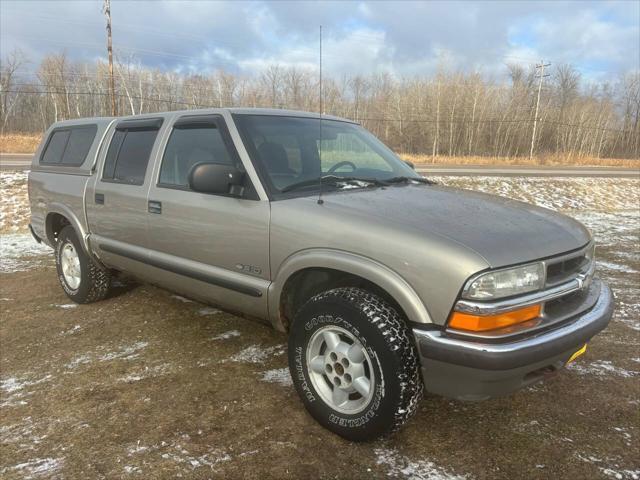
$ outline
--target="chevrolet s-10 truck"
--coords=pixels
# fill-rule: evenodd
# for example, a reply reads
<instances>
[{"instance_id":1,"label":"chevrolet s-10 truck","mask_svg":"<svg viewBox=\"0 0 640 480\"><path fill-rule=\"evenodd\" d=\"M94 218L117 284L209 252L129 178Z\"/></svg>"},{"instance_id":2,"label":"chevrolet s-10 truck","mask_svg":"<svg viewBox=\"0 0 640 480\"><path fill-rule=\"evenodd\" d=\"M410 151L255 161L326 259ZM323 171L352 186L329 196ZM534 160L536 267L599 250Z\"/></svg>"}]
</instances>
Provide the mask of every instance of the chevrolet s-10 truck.
<instances>
[{"instance_id":1,"label":"chevrolet s-10 truck","mask_svg":"<svg viewBox=\"0 0 640 480\"><path fill-rule=\"evenodd\" d=\"M587 229L567 216L513 200L437 185L420 175L362 127L349 120L296 111L252 109L215 109L150 114L119 118L90 118L56 123L46 132L29 174L32 235L54 248L59 282L69 298L80 304L106 298L112 277L122 272L197 300L268 323L288 335L288 363L295 387L309 413L326 428L350 440L367 440L395 430L415 412L424 390L462 400L483 400L515 391L554 373L583 352L588 341L611 321L613 302L610 288L594 276L594 241Z\"/></svg>"}]
</instances>

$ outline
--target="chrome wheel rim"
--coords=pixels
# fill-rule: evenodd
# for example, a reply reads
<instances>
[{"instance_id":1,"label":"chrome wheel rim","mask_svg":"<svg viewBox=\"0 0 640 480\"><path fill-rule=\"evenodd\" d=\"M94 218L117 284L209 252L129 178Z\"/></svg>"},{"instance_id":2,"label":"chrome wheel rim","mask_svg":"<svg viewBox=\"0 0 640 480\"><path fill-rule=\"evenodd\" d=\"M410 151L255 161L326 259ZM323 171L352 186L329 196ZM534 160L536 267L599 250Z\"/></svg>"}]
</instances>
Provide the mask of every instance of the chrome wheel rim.
<instances>
[{"instance_id":1,"label":"chrome wheel rim","mask_svg":"<svg viewBox=\"0 0 640 480\"><path fill-rule=\"evenodd\" d=\"M375 386L375 377L371 360L363 345L349 332L342 328L334 326L328 326L320 329L310 339L307 349L307 369L313 387L325 403L333 409L341 413L350 414L355 414L365 409L372 399Z\"/></svg>"},{"instance_id":2,"label":"chrome wheel rim","mask_svg":"<svg viewBox=\"0 0 640 480\"><path fill-rule=\"evenodd\" d=\"M60 258L60 264L65 281L71 289L75 290L79 287L81 280L81 273L80 260L77 252L73 244L69 243L63 246Z\"/></svg>"}]
</instances>

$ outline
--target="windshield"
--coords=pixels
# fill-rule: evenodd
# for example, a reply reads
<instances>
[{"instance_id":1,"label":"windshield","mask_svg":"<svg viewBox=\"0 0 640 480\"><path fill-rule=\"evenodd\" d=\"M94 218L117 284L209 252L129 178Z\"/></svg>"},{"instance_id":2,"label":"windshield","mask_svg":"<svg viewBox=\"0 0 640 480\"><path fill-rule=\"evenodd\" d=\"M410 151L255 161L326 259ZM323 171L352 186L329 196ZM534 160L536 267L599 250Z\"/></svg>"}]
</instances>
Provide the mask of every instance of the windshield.
<instances>
[{"instance_id":1,"label":"windshield","mask_svg":"<svg viewBox=\"0 0 640 480\"><path fill-rule=\"evenodd\" d=\"M403 177L422 179L417 173L370 133L358 125L342 121L322 120L315 118L257 115L236 115L235 119L254 162L268 188L275 194L289 191L296 187L305 192L312 192L320 187L313 181L322 177L334 179L327 188L342 188L347 185L335 181L334 177L343 177L350 180L348 188L354 188L353 179L371 180L372 185L379 181Z\"/></svg>"}]
</instances>

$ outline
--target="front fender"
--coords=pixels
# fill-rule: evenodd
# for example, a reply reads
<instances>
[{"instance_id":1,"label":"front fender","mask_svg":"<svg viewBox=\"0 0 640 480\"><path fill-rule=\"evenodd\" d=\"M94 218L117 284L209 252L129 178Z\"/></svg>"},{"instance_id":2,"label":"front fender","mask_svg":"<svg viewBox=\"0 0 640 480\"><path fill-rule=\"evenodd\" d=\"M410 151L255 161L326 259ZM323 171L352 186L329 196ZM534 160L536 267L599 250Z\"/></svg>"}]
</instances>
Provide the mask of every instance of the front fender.
<instances>
[{"instance_id":1,"label":"front fender","mask_svg":"<svg viewBox=\"0 0 640 480\"><path fill-rule=\"evenodd\" d=\"M298 252L290 256L281 264L275 277L268 290L268 300L269 318L274 327L281 331L286 330L280 318L280 298L286 281L296 272L309 268L326 268L341 271L361 277L375 284L389 294L400 306L410 321L425 324L433 322L425 306L413 288L398 274L386 266L369 258L340 250L326 249L310 249Z\"/></svg>"}]
</instances>

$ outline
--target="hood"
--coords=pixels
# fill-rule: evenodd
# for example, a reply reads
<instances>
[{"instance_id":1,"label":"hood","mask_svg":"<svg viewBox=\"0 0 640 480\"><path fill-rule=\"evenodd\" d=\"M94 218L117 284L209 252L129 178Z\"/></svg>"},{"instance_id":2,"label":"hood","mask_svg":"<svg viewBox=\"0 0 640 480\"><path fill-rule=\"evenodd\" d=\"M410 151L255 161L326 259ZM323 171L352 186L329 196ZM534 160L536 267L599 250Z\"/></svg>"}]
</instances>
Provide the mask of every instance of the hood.
<instances>
[{"instance_id":1,"label":"hood","mask_svg":"<svg viewBox=\"0 0 640 480\"><path fill-rule=\"evenodd\" d=\"M514 200L472 191L439 186L419 185L405 185L354 191L342 191L324 196L325 205L333 209L338 208L346 214L354 215L364 220L391 225L398 229L409 229L428 236L435 235L448 238L474 251L485 259L492 268L496 268L535 260L553 256L582 247L591 240L590 233L582 224L560 213Z\"/></svg>"}]
</instances>

